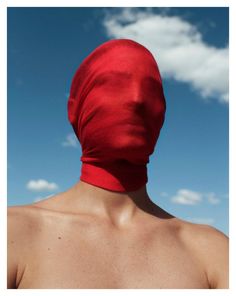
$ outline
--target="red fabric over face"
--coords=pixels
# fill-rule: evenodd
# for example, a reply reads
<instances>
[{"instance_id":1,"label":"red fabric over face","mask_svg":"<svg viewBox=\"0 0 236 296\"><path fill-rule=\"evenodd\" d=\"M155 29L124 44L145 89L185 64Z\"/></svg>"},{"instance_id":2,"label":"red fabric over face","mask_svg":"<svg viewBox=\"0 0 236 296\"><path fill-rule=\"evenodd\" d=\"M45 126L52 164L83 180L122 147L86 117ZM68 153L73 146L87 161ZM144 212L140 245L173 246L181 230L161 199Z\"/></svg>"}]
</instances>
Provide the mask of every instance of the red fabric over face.
<instances>
[{"instance_id":1,"label":"red fabric over face","mask_svg":"<svg viewBox=\"0 0 236 296\"><path fill-rule=\"evenodd\" d=\"M95 49L82 63L76 72L72 82L68 104L68 118L82 146L82 166L80 180L108 190L123 192L136 191L148 182L146 165L149 161L149 156L153 153L164 119L166 107L161 78L156 61L150 52L143 45L128 39L115 39L104 43Z\"/></svg>"}]
</instances>

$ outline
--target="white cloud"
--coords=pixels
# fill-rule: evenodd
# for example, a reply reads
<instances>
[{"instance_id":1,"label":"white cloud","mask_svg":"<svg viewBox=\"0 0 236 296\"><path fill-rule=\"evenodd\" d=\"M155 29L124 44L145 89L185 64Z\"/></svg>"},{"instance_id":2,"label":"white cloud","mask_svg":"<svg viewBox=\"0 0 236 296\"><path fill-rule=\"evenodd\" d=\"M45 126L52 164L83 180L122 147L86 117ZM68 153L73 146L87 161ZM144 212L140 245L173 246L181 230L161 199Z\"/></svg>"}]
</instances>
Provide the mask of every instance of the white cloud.
<instances>
[{"instance_id":1,"label":"white cloud","mask_svg":"<svg viewBox=\"0 0 236 296\"><path fill-rule=\"evenodd\" d=\"M181 189L177 191L177 192L171 199L172 202L177 204L188 205L194 205L198 204L204 200L208 202L208 203L212 205L216 205L220 203L221 201L221 199L217 197L217 195L213 192L206 193L202 192L198 192L187 189Z\"/></svg>"},{"instance_id":2,"label":"white cloud","mask_svg":"<svg viewBox=\"0 0 236 296\"><path fill-rule=\"evenodd\" d=\"M44 191L53 191L58 189L58 185L55 183L49 183L48 181L41 179L37 179L39 180L31 180L26 184L26 188L31 191L39 192Z\"/></svg>"},{"instance_id":3,"label":"white cloud","mask_svg":"<svg viewBox=\"0 0 236 296\"><path fill-rule=\"evenodd\" d=\"M228 47L220 48L207 44L202 38L201 34L195 26L178 16L170 16L162 14L154 14L151 9L143 11L133 8L123 8L117 13L106 13L103 24L106 30L107 34L110 38L125 38L132 39L146 46L154 55L158 63L162 76L168 78L173 78L178 81L187 83L200 93L201 97L205 99L214 98L221 102L228 102L228 56L229 52Z\"/></svg>"},{"instance_id":4,"label":"white cloud","mask_svg":"<svg viewBox=\"0 0 236 296\"><path fill-rule=\"evenodd\" d=\"M68 134L65 141L63 143L62 141L62 146L66 147L70 147L77 148L78 146L78 140L75 134L71 133L69 134Z\"/></svg>"},{"instance_id":5,"label":"white cloud","mask_svg":"<svg viewBox=\"0 0 236 296\"><path fill-rule=\"evenodd\" d=\"M198 192L196 192L186 189L182 189L178 190L176 195L171 198L171 201L174 203L186 205L194 205L199 204L202 200L202 194Z\"/></svg>"}]
</instances>

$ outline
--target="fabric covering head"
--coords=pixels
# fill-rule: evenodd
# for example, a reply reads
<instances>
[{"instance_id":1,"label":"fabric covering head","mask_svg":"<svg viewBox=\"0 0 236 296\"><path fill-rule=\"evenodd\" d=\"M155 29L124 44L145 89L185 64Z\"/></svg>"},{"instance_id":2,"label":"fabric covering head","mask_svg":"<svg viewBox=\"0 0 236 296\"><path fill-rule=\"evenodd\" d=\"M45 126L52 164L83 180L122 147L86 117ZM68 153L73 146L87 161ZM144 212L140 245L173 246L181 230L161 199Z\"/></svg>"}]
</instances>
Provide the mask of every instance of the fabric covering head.
<instances>
[{"instance_id":1,"label":"fabric covering head","mask_svg":"<svg viewBox=\"0 0 236 296\"><path fill-rule=\"evenodd\" d=\"M103 43L87 56L76 72L72 82L68 104L68 118L82 147L82 166L80 180L107 190L122 192L136 191L147 183L147 164L156 144L164 119L166 107L161 78L156 61L150 52L143 45L128 39L116 39Z\"/></svg>"}]
</instances>

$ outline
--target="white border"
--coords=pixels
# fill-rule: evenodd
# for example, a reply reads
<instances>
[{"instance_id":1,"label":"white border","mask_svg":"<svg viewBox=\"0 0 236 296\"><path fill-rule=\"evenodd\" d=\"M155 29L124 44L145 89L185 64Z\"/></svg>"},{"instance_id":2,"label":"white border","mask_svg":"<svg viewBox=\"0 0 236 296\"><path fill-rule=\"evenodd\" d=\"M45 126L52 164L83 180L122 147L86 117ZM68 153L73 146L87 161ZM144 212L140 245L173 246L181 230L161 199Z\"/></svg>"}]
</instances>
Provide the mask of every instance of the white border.
<instances>
[{"instance_id":1,"label":"white border","mask_svg":"<svg viewBox=\"0 0 236 296\"><path fill-rule=\"evenodd\" d=\"M236 119L233 115L233 110L235 110L235 101L236 95L234 86L236 74L234 68L235 63L233 63L234 57L232 53L236 51L233 37L235 33L232 28L236 28L235 19L236 13L233 0L229 1L225 0L190 0L192 1L164 0L160 1L156 0L108 0L104 1L94 0L83 0L79 1L67 0L12 0L7 1L0 0L0 53L0 62L1 80L2 84L0 88L0 114L0 146L1 151L0 156L1 178L0 195L1 199L0 216L2 220L1 227L1 234L6 238L6 191L6 160L7 153L6 145L2 145L2 139L6 144L6 95L7 91L6 84L6 62L7 58L6 43L6 11L7 7L230 7L230 65L234 64L230 68L230 160L230 250L230 279L231 289L227 290L183 290L179 289L165 290L153 290L149 289L144 291L139 289L135 290L99 290L49 289L5 290L6 276L6 255L4 261L1 256L0 262L2 270L0 270L0 295L13 295L16 293L19 295L51 295L55 293L55 295L76 295L81 294L86 295L95 293L97 295L122 293L137 294L164 294L168 295L174 293L174 295L193 295L201 293L201 295L212 293L227 295L236 292L233 275L235 275L235 268L232 262L236 262L234 252L236 250L235 241L235 225L232 221L235 217L234 211L236 208L235 180L232 180L232 176L236 176L236 172L234 168L233 163L235 164L235 158L233 153L236 149L235 141L232 136L232 127L236 125ZM1 254L6 254L6 246L4 239L0 243L1 250Z\"/></svg>"},{"instance_id":2,"label":"white border","mask_svg":"<svg viewBox=\"0 0 236 296\"><path fill-rule=\"evenodd\" d=\"M229 55L229 99L230 97L229 106L229 133L230 137L229 156L229 218L229 222L230 252L230 286L232 290L236 291L235 275L236 269L235 263L236 261L235 251L236 249L236 229L235 224L236 217L235 213L236 205L236 188L235 184L236 172L235 165L236 161L235 157L236 147L235 136L236 116L235 118L236 103L235 99L236 99L235 79L236 75L235 66L235 56L236 50L235 37L235 33L236 23L235 17L236 13L236 5L231 3L230 8L229 23L230 21L229 42L230 46ZM236 3L233 0L232 3Z\"/></svg>"},{"instance_id":3,"label":"white border","mask_svg":"<svg viewBox=\"0 0 236 296\"><path fill-rule=\"evenodd\" d=\"M85 0L81 1L71 0L40 0L42 1L34 0L6 0L2 2L6 2L8 7L14 6L15 7L24 7L22 6L39 7L41 6L46 7L129 7L149 7L147 6L154 7L186 7L217 7L215 6L222 7L227 7L230 3L226 0L193 0L189 1L183 0L139 0L99 0Z\"/></svg>"},{"instance_id":4,"label":"white border","mask_svg":"<svg viewBox=\"0 0 236 296\"><path fill-rule=\"evenodd\" d=\"M6 26L7 26L6 19L6 10L1 7L0 12L0 68L1 73L0 102L0 158L0 168L1 172L0 183L0 200L1 202L0 211L1 224L0 222L1 231L0 231L2 238L0 242L0 252L1 256L0 263L1 270L0 271L0 286L1 288L5 286L6 278L6 270L7 260L6 256L7 252L6 237L6 218L7 194L7 157L7 145L6 147L7 139L7 102L6 98L7 88L7 61Z\"/></svg>"}]
</instances>

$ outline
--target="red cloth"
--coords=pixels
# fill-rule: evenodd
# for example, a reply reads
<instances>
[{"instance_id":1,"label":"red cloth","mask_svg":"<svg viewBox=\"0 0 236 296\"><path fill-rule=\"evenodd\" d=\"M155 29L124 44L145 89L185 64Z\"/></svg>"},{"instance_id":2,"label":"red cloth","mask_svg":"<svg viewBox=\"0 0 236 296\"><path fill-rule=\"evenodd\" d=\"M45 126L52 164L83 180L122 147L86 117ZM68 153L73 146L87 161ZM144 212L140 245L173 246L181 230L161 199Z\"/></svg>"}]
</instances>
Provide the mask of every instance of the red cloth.
<instances>
[{"instance_id":1,"label":"red cloth","mask_svg":"<svg viewBox=\"0 0 236 296\"><path fill-rule=\"evenodd\" d=\"M157 64L151 53L143 45L128 39L115 39L104 43L95 49L81 64L76 72L72 82L68 104L68 118L82 146L82 166L80 180L108 190L123 192L136 191L148 182L146 165L149 161L149 157L153 152L161 128L163 124L166 108L161 79Z\"/></svg>"}]
</instances>

